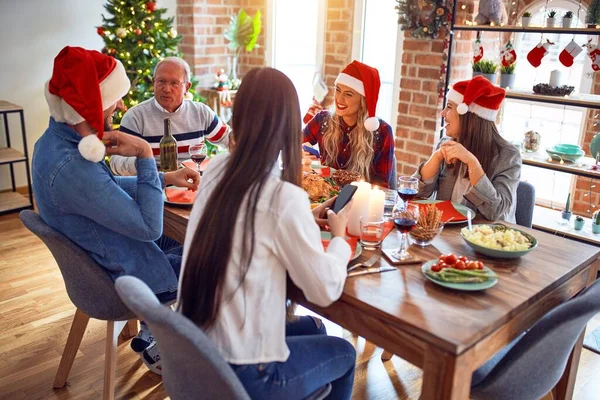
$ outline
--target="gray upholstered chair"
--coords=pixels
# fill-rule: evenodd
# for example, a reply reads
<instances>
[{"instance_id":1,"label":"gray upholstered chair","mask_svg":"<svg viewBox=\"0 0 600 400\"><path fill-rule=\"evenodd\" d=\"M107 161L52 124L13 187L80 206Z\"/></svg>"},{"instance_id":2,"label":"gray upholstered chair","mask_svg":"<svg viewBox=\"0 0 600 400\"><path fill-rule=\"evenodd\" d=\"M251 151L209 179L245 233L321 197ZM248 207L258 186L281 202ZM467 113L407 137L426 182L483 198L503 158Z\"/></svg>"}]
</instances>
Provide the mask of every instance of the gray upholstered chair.
<instances>
[{"instance_id":1,"label":"gray upholstered chair","mask_svg":"<svg viewBox=\"0 0 600 400\"><path fill-rule=\"evenodd\" d=\"M517 192L516 211L515 216L517 224L530 228L532 227L533 214L535 202L535 187L528 182L520 181L517 188Z\"/></svg>"},{"instance_id":2,"label":"gray upholstered chair","mask_svg":"<svg viewBox=\"0 0 600 400\"><path fill-rule=\"evenodd\" d=\"M107 321L107 331L105 361L103 399L114 399L114 392L116 365L116 354L118 335L122 330L125 336L131 337L137 333L137 321L133 315L120 299L115 290L113 282L103 268L96 263L84 250L63 235L46 224L37 213L30 210L20 212L20 217L25 226L44 242L53 255L61 271L69 298L77 308L54 382L53 387L58 389L64 387L90 318L98 319Z\"/></svg>"},{"instance_id":3,"label":"gray upholstered chair","mask_svg":"<svg viewBox=\"0 0 600 400\"><path fill-rule=\"evenodd\" d=\"M596 280L593 284L576 297L556 307L542 318L525 334L497 354L473 374L471 397L475 399L498 400L536 400L544 396L557 384L564 372L570 353L589 320L600 311L600 280Z\"/></svg>"},{"instance_id":4,"label":"gray upholstered chair","mask_svg":"<svg viewBox=\"0 0 600 400\"><path fill-rule=\"evenodd\" d=\"M184 399L249 399L248 395L234 372L220 355L210 340L197 325L184 316L160 304L156 297L144 282L132 276L123 276L116 280L116 289L124 302L138 317L146 322L156 340L162 364L162 376L165 388L170 397L175 400ZM326 398L332 387L328 384L309 397L314 400Z\"/></svg>"},{"instance_id":5,"label":"gray upholstered chair","mask_svg":"<svg viewBox=\"0 0 600 400\"><path fill-rule=\"evenodd\" d=\"M392 175L388 184L390 189L396 190L398 181L397 170L398 166L397 165L397 159L395 154L394 153L393 160L393 164Z\"/></svg>"}]
</instances>

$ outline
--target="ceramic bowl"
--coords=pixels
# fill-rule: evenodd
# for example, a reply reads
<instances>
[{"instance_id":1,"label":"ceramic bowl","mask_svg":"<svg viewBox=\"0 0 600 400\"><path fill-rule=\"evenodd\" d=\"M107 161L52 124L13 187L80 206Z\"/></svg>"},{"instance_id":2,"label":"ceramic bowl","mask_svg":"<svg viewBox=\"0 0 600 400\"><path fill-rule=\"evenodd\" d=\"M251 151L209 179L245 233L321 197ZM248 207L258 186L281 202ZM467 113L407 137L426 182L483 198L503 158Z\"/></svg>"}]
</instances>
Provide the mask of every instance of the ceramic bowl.
<instances>
[{"instance_id":1,"label":"ceramic bowl","mask_svg":"<svg viewBox=\"0 0 600 400\"><path fill-rule=\"evenodd\" d=\"M556 152L559 152L564 154L575 155L579 154L582 150L580 146L576 145L568 144L558 144L553 147Z\"/></svg>"},{"instance_id":2,"label":"ceramic bowl","mask_svg":"<svg viewBox=\"0 0 600 400\"><path fill-rule=\"evenodd\" d=\"M553 147L554 148L550 148L546 149L546 151L551 158L556 161L564 161L575 162L585 154L584 150L580 150L577 154L568 154L558 151Z\"/></svg>"},{"instance_id":3,"label":"ceramic bowl","mask_svg":"<svg viewBox=\"0 0 600 400\"><path fill-rule=\"evenodd\" d=\"M519 250L511 251L489 248L473 242L467 239L461 230L461 235L465 242L474 250L489 257L498 258L511 259L520 257L530 252L537 247L538 244L537 239L528 233L514 228L509 228L519 232L526 237L531 243L530 247L524 250ZM493 224L490 226L494 229L506 229L508 228L500 224ZM474 228L479 225L473 225Z\"/></svg>"}]
</instances>

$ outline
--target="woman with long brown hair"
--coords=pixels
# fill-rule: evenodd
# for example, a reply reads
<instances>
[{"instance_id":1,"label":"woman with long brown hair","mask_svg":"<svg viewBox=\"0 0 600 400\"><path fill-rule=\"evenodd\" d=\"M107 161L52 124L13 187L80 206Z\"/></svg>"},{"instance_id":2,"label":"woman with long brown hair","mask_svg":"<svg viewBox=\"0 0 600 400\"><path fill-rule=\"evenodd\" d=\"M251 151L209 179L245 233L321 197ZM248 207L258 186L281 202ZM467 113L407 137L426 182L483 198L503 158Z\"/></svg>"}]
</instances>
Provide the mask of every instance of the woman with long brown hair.
<instances>
[{"instance_id":1,"label":"woman with long brown hair","mask_svg":"<svg viewBox=\"0 0 600 400\"><path fill-rule=\"evenodd\" d=\"M328 383L332 384L331 399L350 399L354 375L355 351L352 345L343 339L323 335L324 330L317 319L302 317L286 326L286 275L301 289L309 301L325 307L338 299L343 290L350 248L344 239L347 222L347 207L338 214L328 210L327 217L333 238L325 252L321 243L319 229L311 212L307 193L301 189L301 119L297 95L292 83L283 73L271 68L250 70L237 92L232 119L234 146L230 154L219 155L212 159L203 177L198 198L191 213L184 246L184 264L180 286L179 310L205 331L227 362L231 365L252 398L269 399L303 399ZM277 162L280 152L282 161L281 171Z\"/></svg>"},{"instance_id":2,"label":"woman with long brown hair","mask_svg":"<svg viewBox=\"0 0 600 400\"><path fill-rule=\"evenodd\" d=\"M314 145L318 143L322 164L338 169L344 169L357 173L364 179L379 186L395 188L396 184L393 178L396 165L394 165L394 135L390 125L375 116L380 84L379 73L376 69L354 60L339 75L335 82L334 103L332 109L319 112L308 123L304 129L304 142L309 142Z\"/></svg>"},{"instance_id":3,"label":"woman with long brown hair","mask_svg":"<svg viewBox=\"0 0 600 400\"><path fill-rule=\"evenodd\" d=\"M478 76L470 80L458 82L449 90L447 107L441 113L445 119L447 138L443 138L428 161L420 165L416 175L420 180L418 197L429 197L437 190L436 200L448 200L466 205L476 210L489 220L500 219L515 223L516 193L521 171L521 153L511 144L501 137L495 124L497 114L505 95L504 89L494 86L485 78Z\"/></svg>"}]
</instances>

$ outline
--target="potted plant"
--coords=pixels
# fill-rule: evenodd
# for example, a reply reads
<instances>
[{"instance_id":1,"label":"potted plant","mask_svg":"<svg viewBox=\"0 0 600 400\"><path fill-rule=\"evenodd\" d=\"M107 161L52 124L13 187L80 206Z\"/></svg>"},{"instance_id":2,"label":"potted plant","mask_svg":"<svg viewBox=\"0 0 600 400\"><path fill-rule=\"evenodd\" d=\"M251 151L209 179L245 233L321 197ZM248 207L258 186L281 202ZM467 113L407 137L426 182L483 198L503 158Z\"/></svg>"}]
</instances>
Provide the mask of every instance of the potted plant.
<instances>
[{"instance_id":1,"label":"potted plant","mask_svg":"<svg viewBox=\"0 0 600 400\"><path fill-rule=\"evenodd\" d=\"M514 63L508 66L502 66L500 70L501 74L500 75L500 87L507 89L508 88L514 88L514 84L515 78L514 72L516 67L516 63Z\"/></svg>"},{"instance_id":2,"label":"potted plant","mask_svg":"<svg viewBox=\"0 0 600 400\"><path fill-rule=\"evenodd\" d=\"M258 10L254 16L255 17L251 17L241 8L238 13L231 16L229 25L227 29L224 33L224 37L229 41L228 48L234 52L232 70L230 76L232 80L238 80L237 70L239 57L244 49L248 52L252 51L256 47L260 47L257 43L258 37L261 31L261 14Z\"/></svg>"},{"instance_id":3,"label":"potted plant","mask_svg":"<svg viewBox=\"0 0 600 400\"><path fill-rule=\"evenodd\" d=\"M600 210L596 210L593 215L592 222L592 231L595 235L596 234L600 233Z\"/></svg>"},{"instance_id":4,"label":"potted plant","mask_svg":"<svg viewBox=\"0 0 600 400\"><path fill-rule=\"evenodd\" d=\"M582 230L584 226L585 222L584 218L581 216L576 216L575 220L574 221L574 229L577 230Z\"/></svg>"},{"instance_id":5,"label":"potted plant","mask_svg":"<svg viewBox=\"0 0 600 400\"><path fill-rule=\"evenodd\" d=\"M563 16L562 23L562 27L565 28L571 28L572 21L573 17L573 12L571 11L567 11Z\"/></svg>"},{"instance_id":6,"label":"potted plant","mask_svg":"<svg viewBox=\"0 0 600 400\"><path fill-rule=\"evenodd\" d=\"M566 203L565 208L562 212L561 215L564 220L569 221L572 215L572 213L570 209L571 201L570 202L571 195L569 192Z\"/></svg>"},{"instance_id":7,"label":"potted plant","mask_svg":"<svg viewBox=\"0 0 600 400\"><path fill-rule=\"evenodd\" d=\"M496 72L498 68L498 64L497 64L490 60L482 60L476 63L473 63L473 76L481 75L482 76L489 80L492 84L496 84Z\"/></svg>"},{"instance_id":8,"label":"potted plant","mask_svg":"<svg viewBox=\"0 0 600 400\"><path fill-rule=\"evenodd\" d=\"M548 13L547 21L546 26L549 27L555 27L555 19L557 12L556 10L550 10Z\"/></svg>"},{"instance_id":9,"label":"potted plant","mask_svg":"<svg viewBox=\"0 0 600 400\"><path fill-rule=\"evenodd\" d=\"M524 12L522 16L522 27L528 27L530 23L531 16L532 16L531 12Z\"/></svg>"},{"instance_id":10,"label":"potted plant","mask_svg":"<svg viewBox=\"0 0 600 400\"><path fill-rule=\"evenodd\" d=\"M592 0L587 10L586 17L585 21L589 28L594 28L598 25L600 25L600 0Z\"/></svg>"}]
</instances>

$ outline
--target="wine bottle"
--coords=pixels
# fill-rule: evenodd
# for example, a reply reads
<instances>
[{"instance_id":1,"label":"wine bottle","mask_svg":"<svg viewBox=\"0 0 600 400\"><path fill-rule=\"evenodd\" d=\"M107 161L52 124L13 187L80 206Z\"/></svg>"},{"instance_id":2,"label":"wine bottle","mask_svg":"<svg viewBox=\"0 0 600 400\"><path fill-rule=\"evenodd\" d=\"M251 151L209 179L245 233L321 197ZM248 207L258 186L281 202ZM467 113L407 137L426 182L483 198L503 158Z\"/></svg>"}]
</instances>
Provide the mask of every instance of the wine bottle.
<instances>
[{"instance_id":1,"label":"wine bottle","mask_svg":"<svg viewBox=\"0 0 600 400\"><path fill-rule=\"evenodd\" d=\"M171 123L170 118L164 118L164 134L160 141L160 167L161 171L168 172L177 170L177 143L176 139L172 136L171 131Z\"/></svg>"}]
</instances>

